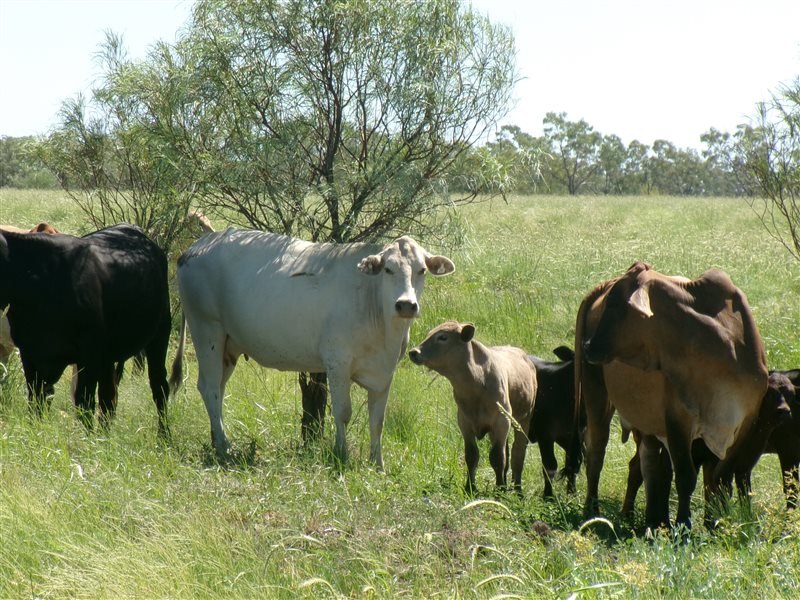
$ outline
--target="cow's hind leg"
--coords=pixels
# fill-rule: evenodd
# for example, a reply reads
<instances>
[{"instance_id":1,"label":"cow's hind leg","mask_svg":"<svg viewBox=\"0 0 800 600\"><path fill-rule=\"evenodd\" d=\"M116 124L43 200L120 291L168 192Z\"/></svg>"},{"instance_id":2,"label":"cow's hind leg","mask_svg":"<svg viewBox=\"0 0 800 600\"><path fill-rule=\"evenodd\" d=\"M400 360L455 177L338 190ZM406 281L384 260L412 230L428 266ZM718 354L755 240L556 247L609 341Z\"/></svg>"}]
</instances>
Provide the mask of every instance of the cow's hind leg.
<instances>
[{"instance_id":1,"label":"cow's hind leg","mask_svg":"<svg viewBox=\"0 0 800 600\"><path fill-rule=\"evenodd\" d=\"M188 321L197 359L199 372L197 387L203 399L210 421L212 444L219 459L223 459L228 455L229 445L224 429L222 414L222 403L224 395L224 383L226 376L224 362L226 335L220 324L204 323L202 327L195 326L190 318ZM233 370L231 366L228 377Z\"/></svg>"},{"instance_id":2,"label":"cow's hind leg","mask_svg":"<svg viewBox=\"0 0 800 600\"><path fill-rule=\"evenodd\" d=\"M117 404L118 376L116 367L114 363L109 363L102 368L98 375L98 398L100 411L98 417L100 427L104 429L108 428L115 415Z\"/></svg>"},{"instance_id":3,"label":"cow's hind leg","mask_svg":"<svg viewBox=\"0 0 800 600\"><path fill-rule=\"evenodd\" d=\"M145 349L149 384L158 415L158 434L161 439L169 439L169 428L167 414L167 406L169 394L169 385L167 379L166 358L171 324L167 317L154 338Z\"/></svg>"},{"instance_id":4,"label":"cow's hind leg","mask_svg":"<svg viewBox=\"0 0 800 600\"><path fill-rule=\"evenodd\" d=\"M638 448L636 452L630 460L628 467L628 475L625 495L621 511L622 517L628 519L633 517L636 497L639 490L643 483L643 479L641 467L640 454Z\"/></svg>"},{"instance_id":5,"label":"cow's hind leg","mask_svg":"<svg viewBox=\"0 0 800 600\"><path fill-rule=\"evenodd\" d=\"M521 481L528 444L528 437L522 432L527 430L527 422L523 424L523 431L515 430L514 435L514 440L512 446L510 463L512 475L512 479L515 490L521 492L522 488Z\"/></svg>"},{"instance_id":6,"label":"cow's hind leg","mask_svg":"<svg viewBox=\"0 0 800 600\"><path fill-rule=\"evenodd\" d=\"M800 479L798 476L798 464L794 462L793 457L786 456L784 453L779 453L779 457L783 478L783 489L786 500L787 511L797 508L798 502L798 492L800 488Z\"/></svg>"},{"instance_id":7,"label":"cow's hind leg","mask_svg":"<svg viewBox=\"0 0 800 600\"><path fill-rule=\"evenodd\" d=\"M542 436L539 440L539 448L541 457L544 485L543 498L550 498L554 497L552 483L556 477L558 464L554 451L554 443L551 438Z\"/></svg>"},{"instance_id":8,"label":"cow's hind leg","mask_svg":"<svg viewBox=\"0 0 800 600\"><path fill-rule=\"evenodd\" d=\"M585 457L587 485L586 498L584 506L584 517L595 516L599 511L598 495L600 475L603 467L610 431L610 423L613 410L609 409L603 415L588 416L587 427L585 436L586 442L586 453ZM590 412L587 406L587 413Z\"/></svg>"}]
</instances>

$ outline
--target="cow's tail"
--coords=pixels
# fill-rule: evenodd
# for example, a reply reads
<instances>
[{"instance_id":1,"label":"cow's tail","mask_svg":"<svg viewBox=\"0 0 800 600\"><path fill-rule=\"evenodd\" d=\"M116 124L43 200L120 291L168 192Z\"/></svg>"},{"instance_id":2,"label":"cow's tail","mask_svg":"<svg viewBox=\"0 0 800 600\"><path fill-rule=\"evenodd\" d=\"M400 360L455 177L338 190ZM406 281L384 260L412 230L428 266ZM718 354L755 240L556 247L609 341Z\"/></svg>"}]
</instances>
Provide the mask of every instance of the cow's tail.
<instances>
[{"instance_id":1,"label":"cow's tail","mask_svg":"<svg viewBox=\"0 0 800 600\"><path fill-rule=\"evenodd\" d=\"M579 308L576 320L574 354L574 393L573 434L572 447L579 449L581 456L583 452L583 444L581 428L581 418L585 410L582 385L583 379L583 371L585 367L583 354L586 331L586 322L588 318L590 309L596 301L608 288L614 280L597 286L585 296Z\"/></svg>"},{"instance_id":2,"label":"cow's tail","mask_svg":"<svg viewBox=\"0 0 800 600\"><path fill-rule=\"evenodd\" d=\"M172 365L171 374L169 380L169 384L170 394L173 396L183 382L183 364L186 339L186 319L184 314L182 314L180 331L179 335L178 348Z\"/></svg>"},{"instance_id":3,"label":"cow's tail","mask_svg":"<svg viewBox=\"0 0 800 600\"><path fill-rule=\"evenodd\" d=\"M579 308L576 320L574 354L574 377L573 436L579 436L581 409L583 400L582 394L583 349L585 330L585 322L587 315L588 309L592 302L591 298L592 294L584 298Z\"/></svg>"}]
</instances>

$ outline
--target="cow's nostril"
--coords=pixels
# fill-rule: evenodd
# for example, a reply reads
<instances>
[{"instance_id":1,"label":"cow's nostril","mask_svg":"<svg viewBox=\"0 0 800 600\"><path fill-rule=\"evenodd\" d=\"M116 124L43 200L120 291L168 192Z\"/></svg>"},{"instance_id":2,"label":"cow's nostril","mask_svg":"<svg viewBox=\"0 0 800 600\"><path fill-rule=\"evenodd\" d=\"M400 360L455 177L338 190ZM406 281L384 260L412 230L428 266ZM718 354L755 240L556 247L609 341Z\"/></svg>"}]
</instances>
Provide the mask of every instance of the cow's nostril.
<instances>
[{"instance_id":1,"label":"cow's nostril","mask_svg":"<svg viewBox=\"0 0 800 600\"><path fill-rule=\"evenodd\" d=\"M417 302L408 301L406 300L396 301L395 307L398 314L406 316L416 315L418 308Z\"/></svg>"}]
</instances>

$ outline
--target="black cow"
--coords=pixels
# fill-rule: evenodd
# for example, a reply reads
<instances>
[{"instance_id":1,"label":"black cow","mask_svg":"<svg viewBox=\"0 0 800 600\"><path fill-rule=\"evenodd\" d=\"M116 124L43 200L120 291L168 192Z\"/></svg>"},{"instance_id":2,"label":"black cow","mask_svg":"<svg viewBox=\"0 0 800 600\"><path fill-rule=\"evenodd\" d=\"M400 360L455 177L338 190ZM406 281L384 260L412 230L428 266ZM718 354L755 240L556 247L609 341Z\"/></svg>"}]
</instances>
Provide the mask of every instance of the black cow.
<instances>
[{"instance_id":1,"label":"black cow","mask_svg":"<svg viewBox=\"0 0 800 600\"><path fill-rule=\"evenodd\" d=\"M779 422L771 432L762 452L777 454L781 466L783 487L788 510L797 508L799 483L798 470L800 466L800 400L797 396L797 387L800 383L800 370L770 371L770 389L780 394L788 405L790 417ZM734 474L738 491L741 496L748 497L751 491L751 468L736 469ZM762 411L759 415L759 424L766 419ZM758 449L757 444L753 450Z\"/></svg>"},{"instance_id":2,"label":"black cow","mask_svg":"<svg viewBox=\"0 0 800 600\"><path fill-rule=\"evenodd\" d=\"M93 427L96 392L99 397L100 423L107 426L114 414L117 400L118 365L144 348L147 361L150 386L158 412L159 434L167 435L166 405L169 391L165 363L171 326L166 255L136 226L121 224L91 233L81 238L62 234L39 236L0 232L0 306L9 306L8 317L12 337L19 349L32 409L40 414L47 402L45 392L59 379L68 364L77 364L78 372L74 401L80 418L89 429Z\"/></svg>"},{"instance_id":3,"label":"black cow","mask_svg":"<svg viewBox=\"0 0 800 600\"><path fill-rule=\"evenodd\" d=\"M530 442L539 444L543 468L544 486L544 497L553 497L552 481L556 475L558 465L554 452L554 444L558 444L565 452L565 465L560 475L567 478L567 491L572 494L576 488L576 477L582 462L582 444L580 432L585 423L585 413L581 413L580 423L575 427L574 390L574 351L564 346L560 346L552 351L561 360L557 362L544 360L534 356L529 356L536 369L538 385L533 415L528 434Z\"/></svg>"}]
</instances>

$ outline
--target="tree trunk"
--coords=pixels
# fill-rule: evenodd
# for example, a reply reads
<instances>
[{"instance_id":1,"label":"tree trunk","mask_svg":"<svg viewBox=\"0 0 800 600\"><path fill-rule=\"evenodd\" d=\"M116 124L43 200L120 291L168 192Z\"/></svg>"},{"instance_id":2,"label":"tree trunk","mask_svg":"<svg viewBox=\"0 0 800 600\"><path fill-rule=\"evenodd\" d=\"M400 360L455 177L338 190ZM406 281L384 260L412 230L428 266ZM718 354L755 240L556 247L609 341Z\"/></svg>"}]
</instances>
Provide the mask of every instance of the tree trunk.
<instances>
[{"instance_id":1,"label":"tree trunk","mask_svg":"<svg viewBox=\"0 0 800 600\"><path fill-rule=\"evenodd\" d=\"M319 438L323 432L325 412L327 401L327 377L325 373L311 373L299 372L299 380L302 396L303 413L301 423L301 435L304 443Z\"/></svg>"}]
</instances>

